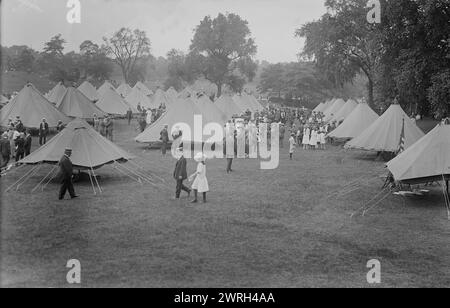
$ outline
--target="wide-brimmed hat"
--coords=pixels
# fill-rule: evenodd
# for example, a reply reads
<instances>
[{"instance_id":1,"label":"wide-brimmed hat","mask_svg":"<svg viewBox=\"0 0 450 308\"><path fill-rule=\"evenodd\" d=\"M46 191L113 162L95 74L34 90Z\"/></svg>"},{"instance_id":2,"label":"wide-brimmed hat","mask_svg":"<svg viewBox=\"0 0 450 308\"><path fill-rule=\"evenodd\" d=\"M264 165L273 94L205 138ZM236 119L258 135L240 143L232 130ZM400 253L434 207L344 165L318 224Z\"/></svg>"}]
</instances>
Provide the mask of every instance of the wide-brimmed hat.
<instances>
[{"instance_id":1,"label":"wide-brimmed hat","mask_svg":"<svg viewBox=\"0 0 450 308\"><path fill-rule=\"evenodd\" d=\"M200 153L198 153L194 156L194 160L197 162L201 162L205 161L207 157L206 156L204 153L198 152Z\"/></svg>"}]
</instances>

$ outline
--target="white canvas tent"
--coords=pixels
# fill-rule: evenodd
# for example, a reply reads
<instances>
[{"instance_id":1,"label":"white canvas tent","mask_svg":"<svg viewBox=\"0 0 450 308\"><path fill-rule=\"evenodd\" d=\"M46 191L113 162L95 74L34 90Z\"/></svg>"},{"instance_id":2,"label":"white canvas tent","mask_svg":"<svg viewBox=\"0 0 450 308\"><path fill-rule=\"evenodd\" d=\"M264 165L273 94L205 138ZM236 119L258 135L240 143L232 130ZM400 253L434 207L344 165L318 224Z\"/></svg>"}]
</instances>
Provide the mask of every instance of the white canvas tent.
<instances>
[{"instance_id":1,"label":"white canvas tent","mask_svg":"<svg viewBox=\"0 0 450 308\"><path fill-rule=\"evenodd\" d=\"M346 119L353 111L353 110L357 107L358 103L352 99L349 99L345 104L329 121L330 122L335 122L339 124L340 123Z\"/></svg>"},{"instance_id":2,"label":"white canvas tent","mask_svg":"<svg viewBox=\"0 0 450 308\"><path fill-rule=\"evenodd\" d=\"M171 100L175 100L178 96L178 92L172 87L171 87L166 91L167 97Z\"/></svg>"},{"instance_id":3,"label":"white canvas tent","mask_svg":"<svg viewBox=\"0 0 450 308\"><path fill-rule=\"evenodd\" d=\"M8 104L1 109L0 114L0 126L7 127L9 119L15 120L16 116L20 116L21 120L25 127L30 128L38 128L43 118L45 118L50 128L58 126L58 121L61 121L65 124L71 120L63 114L52 104L31 84L27 84Z\"/></svg>"},{"instance_id":4,"label":"white canvas tent","mask_svg":"<svg viewBox=\"0 0 450 308\"><path fill-rule=\"evenodd\" d=\"M138 110L130 105L115 91L111 88L105 89L103 94L97 102L96 104L100 109L109 114L116 115L126 115L126 114L130 108L133 113L138 113Z\"/></svg>"},{"instance_id":5,"label":"white canvas tent","mask_svg":"<svg viewBox=\"0 0 450 308\"><path fill-rule=\"evenodd\" d=\"M149 97L147 96L140 90L136 87L134 87L130 93L125 97L126 102L134 108L139 110L138 106L145 109L152 108L158 108L156 107L152 107L152 103Z\"/></svg>"},{"instance_id":6,"label":"white canvas tent","mask_svg":"<svg viewBox=\"0 0 450 308\"><path fill-rule=\"evenodd\" d=\"M96 89L90 82L86 81L84 81L77 89L86 96L89 100L93 101L93 102L98 100L99 99L99 95ZM58 102L59 100L55 101Z\"/></svg>"},{"instance_id":7,"label":"white canvas tent","mask_svg":"<svg viewBox=\"0 0 450 308\"><path fill-rule=\"evenodd\" d=\"M225 115L228 119L230 119L234 116L239 116L242 114L242 110L236 105L232 98L228 95L223 95L218 99L216 100L215 104Z\"/></svg>"},{"instance_id":8,"label":"white canvas tent","mask_svg":"<svg viewBox=\"0 0 450 308\"><path fill-rule=\"evenodd\" d=\"M146 85L139 81L135 84L135 87L133 88L136 88L140 90L145 96L149 96L153 95L153 93Z\"/></svg>"},{"instance_id":9,"label":"white canvas tent","mask_svg":"<svg viewBox=\"0 0 450 308\"><path fill-rule=\"evenodd\" d=\"M126 83L122 83L116 90L116 92L124 98L131 92L132 88Z\"/></svg>"},{"instance_id":10,"label":"white canvas tent","mask_svg":"<svg viewBox=\"0 0 450 308\"><path fill-rule=\"evenodd\" d=\"M345 148L368 150L382 152L398 152L403 124L405 122L405 138L404 149L408 148L425 135L408 116L398 104L392 104L382 116L357 137L352 140L345 145Z\"/></svg>"},{"instance_id":11,"label":"white canvas tent","mask_svg":"<svg viewBox=\"0 0 450 308\"><path fill-rule=\"evenodd\" d=\"M411 184L424 183L435 181L450 180L450 123L441 123L429 133L388 163L387 167L393 175L395 180L398 181Z\"/></svg>"},{"instance_id":12,"label":"white canvas tent","mask_svg":"<svg viewBox=\"0 0 450 308\"><path fill-rule=\"evenodd\" d=\"M155 93L151 98L151 102L152 106L164 106L168 107L170 104L172 100L173 99L169 99L166 93L161 89L157 89Z\"/></svg>"},{"instance_id":13,"label":"white canvas tent","mask_svg":"<svg viewBox=\"0 0 450 308\"><path fill-rule=\"evenodd\" d=\"M345 105L345 101L342 99L336 99L329 108L325 111L324 112L325 118L324 116L324 121L327 122L331 120L333 116L337 114L341 108Z\"/></svg>"},{"instance_id":14,"label":"white canvas tent","mask_svg":"<svg viewBox=\"0 0 450 308\"><path fill-rule=\"evenodd\" d=\"M108 89L112 89L115 90L114 86L108 81L105 81L102 86L99 87L97 91L98 93L99 98L103 96Z\"/></svg>"},{"instance_id":15,"label":"white canvas tent","mask_svg":"<svg viewBox=\"0 0 450 308\"><path fill-rule=\"evenodd\" d=\"M313 112L319 113L317 112L322 112L322 110L325 105L325 103L321 103L317 106L315 106L317 107L313 109Z\"/></svg>"},{"instance_id":16,"label":"white canvas tent","mask_svg":"<svg viewBox=\"0 0 450 308\"><path fill-rule=\"evenodd\" d=\"M68 87L64 95L56 105L57 108L66 115L70 117L76 118L87 119L92 119L95 114L100 117L106 116L106 113L99 109L96 105L77 89L72 87Z\"/></svg>"},{"instance_id":17,"label":"white canvas tent","mask_svg":"<svg viewBox=\"0 0 450 308\"><path fill-rule=\"evenodd\" d=\"M197 108L203 116L204 117L204 121L207 120L207 121L217 123L222 125L225 124L228 119L226 115L206 96L205 95L201 95L198 99L194 100L195 103Z\"/></svg>"},{"instance_id":18,"label":"white canvas tent","mask_svg":"<svg viewBox=\"0 0 450 308\"><path fill-rule=\"evenodd\" d=\"M45 96L51 103L56 104L64 94L66 90L66 88L60 81L51 91Z\"/></svg>"},{"instance_id":19,"label":"white canvas tent","mask_svg":"<svg viewBox=\"0 0 450 308\"><path fill-rule=\"evenodd\" d=\"M171 134L177 123L186 123L192 130L194 127L194 117L196 114L200 114L200 112L195 105L193 99L176 99L169 107L166 113L163 114L157 121L152 124L142 133L135 138L136 141L142 143L147 143L156 142L160 141L160 133L164 125L168 125L169 137L172 140Z\"/></svg>"},{"instance_id":20,"label":"white canvas tent","mask_svg":"<svg viewBox=\"0 0 450 308\"><path fill-rule=\"evenodd\" d=\"M367 103L359 103L353 111L344 121L341 125L340 125L328 135L328 137L342 139L351 139L356 137L359 135L378 119L379 117L370 107Z\"/></svg>"}]
</instances>

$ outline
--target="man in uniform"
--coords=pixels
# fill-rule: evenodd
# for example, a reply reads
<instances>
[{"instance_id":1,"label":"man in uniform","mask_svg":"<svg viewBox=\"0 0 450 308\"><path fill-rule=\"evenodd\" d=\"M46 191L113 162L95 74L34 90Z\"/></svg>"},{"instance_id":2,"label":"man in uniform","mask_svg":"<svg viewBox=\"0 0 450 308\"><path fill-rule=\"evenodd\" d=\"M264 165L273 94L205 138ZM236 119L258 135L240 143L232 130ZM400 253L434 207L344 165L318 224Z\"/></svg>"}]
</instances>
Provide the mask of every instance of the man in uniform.
<instances>
[{"instance_id":1,"label":"man in uniform","mask_svg":"<svg viewBox=\"0 0 450 308\"><path fill-rule=\"evenodd\" d=\"M71 163L70 157L72 153L72 149L67 148L64 154L59 163L60 171L62 178L61 185L59 193L59 200L63 200L67 190L68 190L70 195L71 199L77 198L78 197L75 193L72 180L73 168L72 161Z\"/></svg>"}]
</instances>

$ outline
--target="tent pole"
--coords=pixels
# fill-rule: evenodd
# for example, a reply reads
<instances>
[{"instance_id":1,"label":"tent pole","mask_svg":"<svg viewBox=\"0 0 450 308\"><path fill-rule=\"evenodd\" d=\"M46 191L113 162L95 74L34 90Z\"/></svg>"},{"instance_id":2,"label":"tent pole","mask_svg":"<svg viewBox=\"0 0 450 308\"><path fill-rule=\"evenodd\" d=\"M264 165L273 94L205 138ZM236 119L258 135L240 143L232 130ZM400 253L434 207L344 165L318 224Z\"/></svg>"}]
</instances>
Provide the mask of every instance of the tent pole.
<instances>
[{"instance_id":1,"label":"tent pole","mask_svg":"<svg viewBox=\"0 0 450 308\"><path fill-rule=\"evenodd\" d=\"M93 182L91 174L89 169L88 168L88 173L90 180L94 193L94 195L97 195L95 188L94 182Z\"/></svg>"},{"instance_id":2,"label":"tent pole","mask_svg":"<svg viewBox=\"0 0 450 308\"><path fill-rule=\"evenodd\" d=\"M29 174L37 168L39 166L35 166L28 171L20 178L15 182L4 191L7 192L16 185L22 180Z\"/></svg>"},{"instance_id":3,"label":"tent pole","mask_svg":"<svg viewBox=\"0 0 450 308\"><path fill-rule=\"evenodd\" d=\"M47 179L54 170L56 167L57 166L53 166L53 167L47 175L35 186L31 192L32 192L32 193L36 191L41 184Z\"/></svg>"},{"instance_id":4,"label":"tent pole","mask_svg":"<svg viewBox=\"0 0 450 308\"><path fill-rule=\"evenodd\" d=\"M96 182L97 185L100 193L102 193L102 191L94 172L92 161L90 157L88 149L86 143L84 139L82 139L83 141L83 145L84 143L85 149L89 160L90 166L91 171L92 169L92 173ZM92 182L92 179L91 180ZM95 192L95 189L94 190Z\"/></svg>"}]
</instances>

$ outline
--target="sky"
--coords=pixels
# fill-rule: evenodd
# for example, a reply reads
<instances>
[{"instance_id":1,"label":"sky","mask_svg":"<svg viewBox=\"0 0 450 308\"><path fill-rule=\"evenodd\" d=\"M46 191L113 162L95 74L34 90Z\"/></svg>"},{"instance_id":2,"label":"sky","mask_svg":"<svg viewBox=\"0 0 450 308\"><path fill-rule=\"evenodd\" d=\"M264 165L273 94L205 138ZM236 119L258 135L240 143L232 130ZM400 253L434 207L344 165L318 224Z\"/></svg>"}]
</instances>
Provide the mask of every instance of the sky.
<instances>
[{"instance_id":1,"label":"sky","mask_svg":"<svg viewBox=\"0 0 450 308\"><path fill-rule=\"evenodd\" d=\"M137 28L146 31L151 43L151 52L156 57L165 56L170 49L175 48L186 52L189 48L194 29L206 15L215 17L220 13L236 13L246 20L258 47L257 59L268 61L272 63L297 61L297 55L302 49L303 41L293 35L295 30L303 24L317 19L326 12L323 0L79 0L81 4L81 24L69 24L66 17L70 9L66 6L70 0L1 0L1 46L26 45L40 51L50 38L60 33L67 42L65 51L79 50L79 45L86 39L101 45L103 36L111 37L113 33L123 27Z\"/></svg>"}]
</instances>

